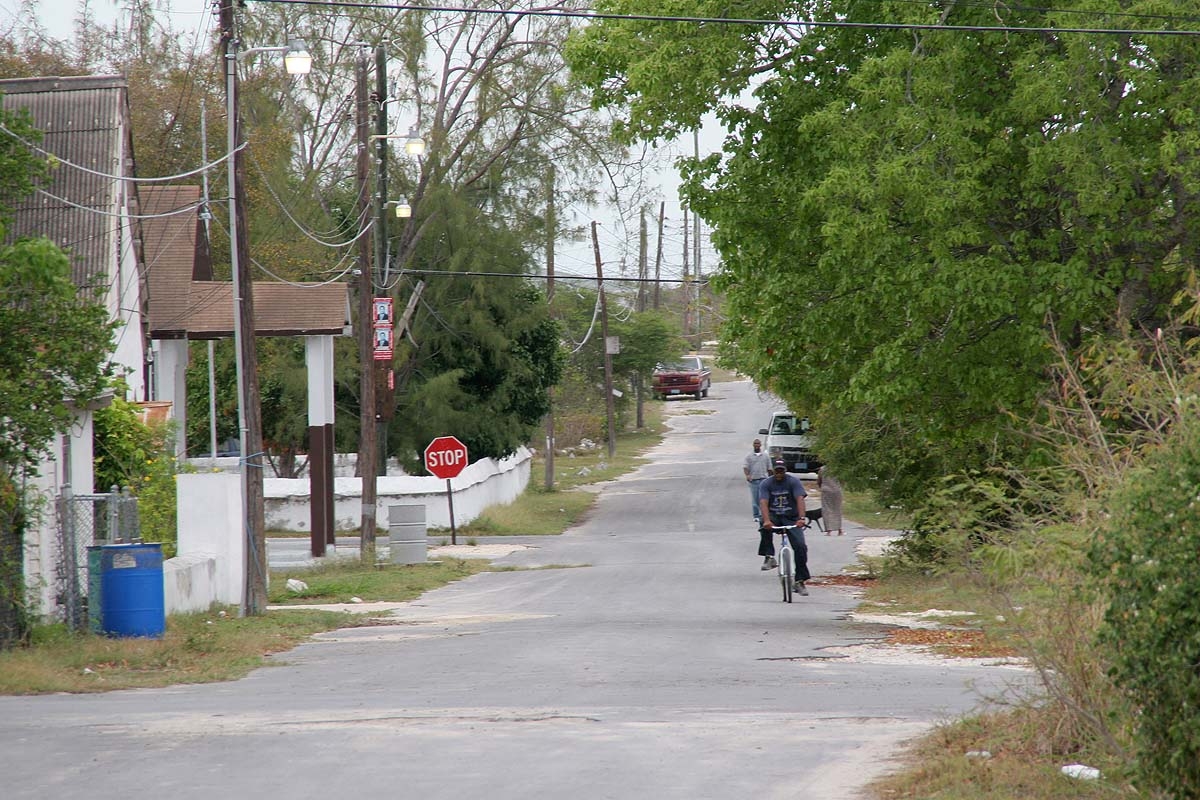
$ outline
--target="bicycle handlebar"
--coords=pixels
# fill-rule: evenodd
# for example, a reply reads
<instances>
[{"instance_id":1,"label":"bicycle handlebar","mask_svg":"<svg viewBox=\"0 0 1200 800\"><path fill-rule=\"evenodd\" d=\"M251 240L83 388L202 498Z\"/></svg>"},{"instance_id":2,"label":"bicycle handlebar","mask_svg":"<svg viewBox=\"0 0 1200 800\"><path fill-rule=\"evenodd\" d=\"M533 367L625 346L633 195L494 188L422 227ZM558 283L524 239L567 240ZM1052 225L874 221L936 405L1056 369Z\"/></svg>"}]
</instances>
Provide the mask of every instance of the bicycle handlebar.
<instances>
[{"instance_id":1,"label":"bicycle handlebar","mask_svg":"<svg viewBox=\"0 0 1200 800\"><path fill-rule=\"evenodd\" d=\"M771 527L763 526L759 528L760 532L772 532L781 534L785 534L790 531L795 530L806 530L811 527L808 523L802 524L796 523L789 525L772 525Z\"/></svg>"}]
</instances>

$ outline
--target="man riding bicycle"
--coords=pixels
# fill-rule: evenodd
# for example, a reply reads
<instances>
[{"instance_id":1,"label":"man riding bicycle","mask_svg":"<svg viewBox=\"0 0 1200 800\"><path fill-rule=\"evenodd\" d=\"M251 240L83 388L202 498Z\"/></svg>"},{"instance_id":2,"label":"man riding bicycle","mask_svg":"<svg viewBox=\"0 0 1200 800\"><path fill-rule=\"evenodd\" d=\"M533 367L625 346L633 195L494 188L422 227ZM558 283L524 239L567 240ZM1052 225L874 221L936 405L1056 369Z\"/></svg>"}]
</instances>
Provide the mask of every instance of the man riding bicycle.
<instances>
[{"instance_id":1,"label":"man riding bicycle","mask_svg":"<svg viewBox=\"0 0 1200 800\"><path fill-rule=\"evenodd\" d=\"M775 526L792 526L805 517L805 502L806 492L800 479L787 472L785 461L778 459L773 462L773 474L759 484L759 501L763 527L760 531L763 547L775 552L771 529ZM787 531L789 541L795 553L796 565L796 592L803 596L809 594L804 583L811 578L807 563L807 549L803 529L798 527Z\"/></svg>"}]
</instances>

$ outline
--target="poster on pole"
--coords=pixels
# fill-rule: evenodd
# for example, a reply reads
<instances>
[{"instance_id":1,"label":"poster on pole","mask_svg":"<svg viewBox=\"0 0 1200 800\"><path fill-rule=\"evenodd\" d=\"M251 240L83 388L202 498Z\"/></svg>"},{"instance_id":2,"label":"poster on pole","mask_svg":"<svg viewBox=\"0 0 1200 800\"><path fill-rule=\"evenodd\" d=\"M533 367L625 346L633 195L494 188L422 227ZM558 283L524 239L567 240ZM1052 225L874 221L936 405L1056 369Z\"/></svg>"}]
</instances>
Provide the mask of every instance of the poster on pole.
<instances>
[{"instance_id":1,"label":"poster on pole","mask_svg":"<svg viewBox=\"0 0 1200 800\"><path fill-rule=\"evenodd\" d=\"M375 360L391 360L393 356L393 329L389 326L375 327L373 336L374 346L373 351Z\"/></svg>"}]
</instances>

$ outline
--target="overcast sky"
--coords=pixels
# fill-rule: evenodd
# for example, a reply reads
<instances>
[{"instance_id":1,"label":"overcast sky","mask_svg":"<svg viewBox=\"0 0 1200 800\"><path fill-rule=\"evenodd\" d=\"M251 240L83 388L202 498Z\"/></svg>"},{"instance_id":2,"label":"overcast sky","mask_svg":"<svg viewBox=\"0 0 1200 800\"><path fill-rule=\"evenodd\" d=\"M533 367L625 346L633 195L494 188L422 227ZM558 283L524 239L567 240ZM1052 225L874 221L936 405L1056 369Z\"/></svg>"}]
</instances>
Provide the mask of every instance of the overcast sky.
<instances>
[{"instance_id":1,"label":"overcast sky","mask_svg":"<svg viewBox=\"0 0 1200 800\"><path fill-rule=\"evenodd\" d=\"M38 20L52 38L70 41L74 35L74 23L85 2L98 22L107 27L115 23L128 24L127 0L37 0ZM660 196L666 201L667 232L664 244L664 267L670 272L678 272L682 246L682 211L677 195L678 177L670 162L680 152L691 153L693 145L691 136L686 136L672 147L664 147L650 157L659 165ZM637 224L634 220L632 229L625 229L610 210L599 208L563 209L563 214L584 227L591 218L600 223L600 242L603 259L607 264L625 264L628 270L636 259ZM153 0L159 9L169 4L171 25L177 33L201 38L216 35L213 2L208 0ZM590 241L564 245L559 256L561 272L595 274ZM21 0L0 0L0 31L10 30L15 22L19 28ZM718 126L710 124L702 131L699 145L702 153L719 149L723 134ZM706 267L712 266L714 256L708 244L705 229L703 261ZM656 219L650 225L651 264L656 241Z\"/></svg>"},{"instance_id":2,"label":"overcast sky","mask_svg":"<svg viewBox=\"0 0 1200 800\"><path fill-rule=\"evenodd\" d=\"M84 3L80 0L37 0L39 23L56 39L73 39L75 19ZM190 34L199 31L210 32L215 24L210 0L174 0L170 2L171 12L171 24L177 31ZM87 0L87 5L95 19L106 27L117 22L126 22L129 16L123 12L128 5L127 0ZM0 20L4 21L0 29L7 29L9 20L17 18L21 0L0 0ZM156 6L161 8L165 3L154 0Z\"/></svg>"}]
</instances>

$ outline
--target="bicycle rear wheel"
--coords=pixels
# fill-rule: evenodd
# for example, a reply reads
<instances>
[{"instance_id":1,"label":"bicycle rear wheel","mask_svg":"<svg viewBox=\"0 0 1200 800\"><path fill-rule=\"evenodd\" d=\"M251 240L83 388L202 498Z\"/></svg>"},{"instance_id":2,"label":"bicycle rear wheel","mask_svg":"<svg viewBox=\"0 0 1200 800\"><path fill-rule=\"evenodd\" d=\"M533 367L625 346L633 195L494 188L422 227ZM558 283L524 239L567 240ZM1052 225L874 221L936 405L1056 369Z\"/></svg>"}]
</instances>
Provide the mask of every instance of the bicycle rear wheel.
<instances>
[{"instance_id":1,"label":"bicycle rear wheel","mask_svg":"<svg viewBox=\"0 0 1200 800\"><path fill-rule=\"evenodd\" d=\"M783 601L787 603L791 603L793 598L794 578L795 573L794 562L794 553L790 548L786 548L781 551L779 559L780 577L783 594Z\"/></svg>"}]
</instances>

